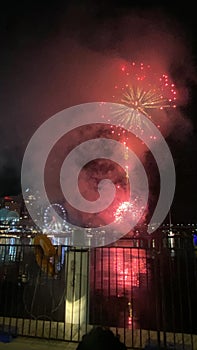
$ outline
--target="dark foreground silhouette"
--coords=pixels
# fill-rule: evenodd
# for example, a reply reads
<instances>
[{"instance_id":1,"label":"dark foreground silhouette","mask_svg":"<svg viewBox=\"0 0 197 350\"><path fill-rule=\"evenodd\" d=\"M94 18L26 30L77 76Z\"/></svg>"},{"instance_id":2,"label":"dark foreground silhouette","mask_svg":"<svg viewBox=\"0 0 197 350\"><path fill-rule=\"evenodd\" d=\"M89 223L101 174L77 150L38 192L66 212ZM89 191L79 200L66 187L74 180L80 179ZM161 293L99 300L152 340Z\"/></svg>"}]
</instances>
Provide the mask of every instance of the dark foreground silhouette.
<instances>
[{"instance_id":1,"label":"dark foreground silhouette","mask_svg":"<svg viewBox=\"0 0 197 350\"><path fill-rule=\"evenodd\" d=\"M78 345L77 349L75 350L127 350L126 346L122 343L120 341L118 337L114 335L112 331L111 330L100 327L95 327L97 328L93 328L90 332L83 336L82 340Z\"/></svg>"}]
</instances>

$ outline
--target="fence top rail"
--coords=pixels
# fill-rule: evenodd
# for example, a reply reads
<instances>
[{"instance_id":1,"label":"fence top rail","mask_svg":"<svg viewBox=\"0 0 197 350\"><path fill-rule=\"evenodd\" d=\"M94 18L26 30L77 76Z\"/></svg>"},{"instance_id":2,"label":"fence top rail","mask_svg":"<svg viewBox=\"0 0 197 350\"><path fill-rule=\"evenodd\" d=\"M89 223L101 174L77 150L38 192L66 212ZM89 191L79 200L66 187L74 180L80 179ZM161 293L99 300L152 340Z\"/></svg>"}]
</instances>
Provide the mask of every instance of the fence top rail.
<instances>
[{"instance_id":1,"label":"fence top rail","mask_svg":"<svg viewBox=\"0 0 197 350\"><path fill-rule=\"evenodd\" d=\"M192 244L187 244L189 240L182 240L182 244L171 246L164 241L159 241L157 242L153 239L149 241L139 238L141 239L133 239L125 241L117 242L115 244L108 246L102 246L90 248L88 247L78 247L67 245L55 245L53 246L57 249L64 249L68 251L79 252L91 252L97 250L103 251L105 250L109 250L109 252L112 248L114 250L121 249L143 249L149 251L161 249L164 250L171 250L180 251L186 248L186 247L191 250L197 252L197 246L195 246L191 241L190 243ZM3 248L8 248L10 247L18 249L20 248L23 249L28 249L28 248L33 250L36 246L37 245L31 244L27 244L19 243L17 242L13 244L9 242L7 243L0 243L0 249Z\"/></svg>"}]
</instances>

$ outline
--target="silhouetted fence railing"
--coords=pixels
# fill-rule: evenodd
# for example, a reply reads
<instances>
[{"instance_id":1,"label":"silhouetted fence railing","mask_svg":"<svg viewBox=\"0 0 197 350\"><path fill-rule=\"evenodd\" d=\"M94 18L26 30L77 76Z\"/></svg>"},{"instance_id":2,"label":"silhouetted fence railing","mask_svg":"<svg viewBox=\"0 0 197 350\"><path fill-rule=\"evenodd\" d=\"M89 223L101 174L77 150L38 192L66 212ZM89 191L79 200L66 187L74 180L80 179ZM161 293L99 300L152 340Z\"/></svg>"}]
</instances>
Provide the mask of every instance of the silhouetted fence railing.
<instances>
[{"instance_id":1,"label":"silhouetted fence railing","mask_svg":"<svg viewBox=\"0 0 197 350\"><path fill-rule=\"evenodd\" d=\"M100 325L108 327L121 336L121 340L130 348L143 348L147 343L174 347L174 349L197 349L197 256L193 245L188 240L164 240L160 242L149 241L138 239L119 242L115 246L95 248L90 250L60 246L56 248L56 256L46 260L41 256L39 260L35 254L39 254L34 245L0 245L0 331L8 331L20 335L63 340L76 342L94 326Z\"/></svg>"}]
</instances>

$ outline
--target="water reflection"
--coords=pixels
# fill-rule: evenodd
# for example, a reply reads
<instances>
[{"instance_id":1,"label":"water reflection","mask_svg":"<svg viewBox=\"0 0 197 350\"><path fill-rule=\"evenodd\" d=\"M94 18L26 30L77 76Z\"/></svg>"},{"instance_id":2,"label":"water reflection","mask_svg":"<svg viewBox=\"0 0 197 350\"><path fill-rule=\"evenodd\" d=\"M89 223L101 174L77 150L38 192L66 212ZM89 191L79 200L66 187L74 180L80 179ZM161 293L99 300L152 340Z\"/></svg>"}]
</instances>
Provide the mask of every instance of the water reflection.
<instances>
[{"instance_id":1,"label":"water reflection","mask_svg":"<svg viewBox=\"0 0 197 350\"><path fill-rule=\"evenodd\" d=\"M7 262L11 261L15 262L17 260L18 256L18 252L17 245L21 243L19 237L1 237L0 240L0 260L6 263Z\"/></svg>"},{"instance_id":2,"label":"water reflection","mask_svg":"<svg viewBox=\"0 0 197 350\"><path fill-rule=\"evenodd\" d=\"M101 248L93 250L91 257L91 278L90 293L91 297L90 306L90 314L91 322L96 324L101 323L105 324L107 323L113 326L121 326L137 325L138 321L134 306L134 301L139 289L146 288L147 284L147 263L146 250L134 248L110 247L112 248Z\"/></svg>"},{"instance_id":3,"label":"water reflection","mask_svg":"<svg viewBox=\"0 0 197 350\"><path fill-rule=\"evenodd\" d=\"M90 323L119 327L161 330L172 332L182 332L197 333L197 303L196 299L197 291L196 268L196 259L194 249L177 249L166 246L160 249L149 249L121 247L105 248L94 249L91 254L90 295Z\"/></svg>"}]
</instances>

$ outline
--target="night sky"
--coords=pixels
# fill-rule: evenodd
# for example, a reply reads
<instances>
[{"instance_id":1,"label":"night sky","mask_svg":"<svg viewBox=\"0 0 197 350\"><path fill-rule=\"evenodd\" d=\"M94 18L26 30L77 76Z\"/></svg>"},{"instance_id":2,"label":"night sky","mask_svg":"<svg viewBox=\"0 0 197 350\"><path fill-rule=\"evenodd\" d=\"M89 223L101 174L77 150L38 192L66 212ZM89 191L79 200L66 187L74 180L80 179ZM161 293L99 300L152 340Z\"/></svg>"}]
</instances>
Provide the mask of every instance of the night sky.
<instances>
[{"instance_id":1,"label":"night sky","mask_svg":"<svg viewBox=\"0 0 197 350\"><path fill-rule=\"evenodd\" d=\"M99 65L106 65L106 72L112 59L143 59L143 46L145 42L144 36L147 24L149 32L156 33L158 28L165 33L166 43L162 43L162 36L155 35L151 55L157 55L157 51L164 56L174 78L186 92L187 100L180 108L180 112L183 116L185 122L176 124L172 121L173 126L166 137L174 158L177 176L177 183L176 192L172 208L172 215L173 221L186 222L197 222L197 168L196 164L197 156L197 126L196 115L197 73L196 14L194 7L179 3L164 2L138 1L19 1L14 4L7 2L0 12L0 37L1 43L0 66L0 112L1 118L0 141L0 196L20 194L20 170L24 151L29 139L41 123L60 110L73 105L86 102L97 101L108 98L107 94L102 96L102 92L105 82L100 77L100 87L96 89L96 82L100 76ZM145 49L145 58L148 58L148 42ZM175 42L180 42L176 49L172 47Z\"/></svg>"}]
</instances>

